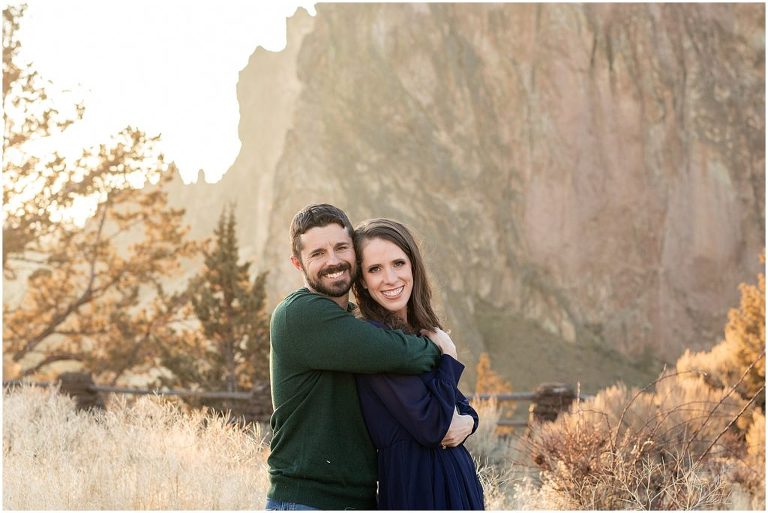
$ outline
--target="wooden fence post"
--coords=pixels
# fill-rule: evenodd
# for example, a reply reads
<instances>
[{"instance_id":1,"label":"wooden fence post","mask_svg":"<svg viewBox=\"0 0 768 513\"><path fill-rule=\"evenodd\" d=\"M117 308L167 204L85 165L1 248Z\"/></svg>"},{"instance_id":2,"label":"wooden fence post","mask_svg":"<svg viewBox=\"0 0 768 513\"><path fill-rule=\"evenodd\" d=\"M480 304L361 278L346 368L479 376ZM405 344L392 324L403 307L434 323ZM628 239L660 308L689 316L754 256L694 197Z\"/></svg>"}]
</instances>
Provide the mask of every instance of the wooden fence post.
<instances>
[{"instance_id":1,"label":"wooden fence post","mask_svg":"<svg viewBox=\"0 0 768 513\"><path fill-rule=\"evenodd\" d=\"M94 383L91 374L74 372L67 372L60 375L59 379L60 385L60 391L74 398L77 410L82 410L95 408L104 409L104 403L98 392L93 389Z\"/></svg>"},{"instance_id":2,"label":"wooden fence post","mask_svg":"<svg viewBox=\"0 0 768 513\"><path fill-rule=\"evenodd\" d=\"M543 383L536 388L532 402L529 408L529 425L539 422L550 422L555 420L559 413L568 410L576 397L576 393L572 386L562 383Z\"/></svg>"}]
</instances>

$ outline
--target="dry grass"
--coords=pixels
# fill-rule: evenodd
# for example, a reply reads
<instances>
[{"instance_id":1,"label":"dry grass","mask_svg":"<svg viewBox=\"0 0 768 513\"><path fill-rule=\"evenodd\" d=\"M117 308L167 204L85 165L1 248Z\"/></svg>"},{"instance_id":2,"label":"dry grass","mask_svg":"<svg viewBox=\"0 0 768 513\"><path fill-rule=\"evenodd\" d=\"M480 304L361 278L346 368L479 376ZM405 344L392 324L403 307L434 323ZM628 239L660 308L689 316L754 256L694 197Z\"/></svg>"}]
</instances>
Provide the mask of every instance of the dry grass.
<instances>
[{"instance_id":1,"label":"dry grass","mask_svg":"<svg viewBox=\"0 0 768 513\"><path fill-rule=\"evenodd\" d=\"M29 509L52 510L124 510L145 509L168 510L251 510L264 508L268 486L267 459L269 448L258 431L242 431L219 418L195 411L185 412L165 399L146 397L128 403L119 396L112 398L105 412L75 412L73 400L54 391L24 386L4 394L3 431L3 508L9 510ZM482 419L478 432L469 439L469 449L476 458L486 497L486 508L495 510L517 509L513 484L521 480L518 439L498 437L494 429L501 414L494 400L475 404Z\"/></svg>"},{"instance_id":2,"label":"dry grass","mask_svg":"<svg viewBox=\"0 0 768 513\"><path fill-rule=\"evenodd\" d=\"M642 392L619 385L602 391L592 400L581 403L553 423L542 424L516 436L499 437L495 429L501 412L494 400L474 403L481 418L480 428L466 443L476 462L489 510L674 509L763 509L765 502L765 417L757 410L748 412L751 427L741 439L725 427L743 405L743 400L726 397L727 391L714 391L696 379L669 376L658 382L655 391ZM25 387L4 395L4 444L3 509L118 510L148 509L165 510L250 510L264 508L268 483L266 458L269 450L258 430L245 431L226 423L223 419L198 412L184 412L166 400L146 397L130 403L115 397L104 413L76 413L71 399L51 391Z\"/></svg>"},{"instance_id":3,"label":"dry grass","mask_svg":"<svg viewBox=\"0 0 768 513\"><path fill-rule=\"evenodd\" d=\"M116 397L107 411L94 413L75 412L73 401L55 391L25 387L3 394L3 509L79 510L186 509L262 509L265 502L268 480L266 459L268 450L258 429L246 431L227 424L225 420L198 412L185 413L169 402L156 398L144 397L130 403Z\"/></svg>"},{"instance_id":4,"label":"dry grass","mask_svg":"<svg viewBox=\"0 0 768 513\"><path fill-rule=\"evenodd\" d=\"M734 491L734 508L739 509L748 509L761 510L765 508L766 479L766 432L765 417L759 410L752 413L752 421L746 433L747 454L742 465L737 466L734 470L734 481L739 485Z\"/></svg>"},{"instance_id":5,"label":"dry grass","mask_svg":"<svg viewBox=\"0 0 768 513\"><path fill-rule=\"evenodd\" d=\"M478 413L480 421L477 431L467 439L466 445L476 464L478 473L484 492L486 510L498 510L511 509L510 505L514 500L512 484L520 479L520 466L512 464L517 460L516 438L499 436L497 424L502 414L495 399L479 401L474 401L473 406Z\"/></svg>"}]
</instances>

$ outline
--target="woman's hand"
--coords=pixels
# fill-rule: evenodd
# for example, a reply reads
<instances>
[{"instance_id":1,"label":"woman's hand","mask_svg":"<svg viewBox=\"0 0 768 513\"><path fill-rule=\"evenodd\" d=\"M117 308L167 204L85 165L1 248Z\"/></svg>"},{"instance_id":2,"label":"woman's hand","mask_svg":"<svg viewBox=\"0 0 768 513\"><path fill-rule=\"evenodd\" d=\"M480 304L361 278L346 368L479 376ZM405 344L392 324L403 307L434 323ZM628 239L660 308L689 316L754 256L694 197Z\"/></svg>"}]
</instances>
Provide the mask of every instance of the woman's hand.
<instances>
[{"instance_id":1,"label":"woman's hand","mask_svg":"<svg viewBox=\"0 0 768 513\"><path fill-rule=\"evenodd\" d=\"M443 449L447 447L457 447L471 434L474 426L474 419L469 415L462 415L455 411L454 412L452 422L445 436L441 442L441 446Z\"/></svg>"},{"instance_id":2,"label":"woman's hand","mask_svg":"<svg viewBox=\"0 0 768 513\"><path fill-rule=\"evenodd\" d=\"M455 345L447 333L439 328L435 327L434 331L428 330L421 330L420 334L429 338L440 350L442 354L446 354L458 360L457 353Z\"/></svg>"}]
</instances>

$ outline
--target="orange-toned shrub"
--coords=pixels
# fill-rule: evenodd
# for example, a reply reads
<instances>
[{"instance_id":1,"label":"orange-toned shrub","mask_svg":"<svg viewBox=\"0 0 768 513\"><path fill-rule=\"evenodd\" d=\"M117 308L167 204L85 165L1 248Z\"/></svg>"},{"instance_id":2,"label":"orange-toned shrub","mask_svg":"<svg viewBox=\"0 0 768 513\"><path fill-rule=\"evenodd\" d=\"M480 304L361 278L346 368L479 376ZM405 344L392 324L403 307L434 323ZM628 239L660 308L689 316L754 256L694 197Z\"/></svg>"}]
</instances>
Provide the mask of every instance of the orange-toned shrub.
<instances>
[{"instance_id":1,"label":"orange-toned shrub","mask_svg":"<svg viewBox=\"0 0 768 513\"><path fill-rule=\"evenodd\" d=\"M677 362L678 371L698 370L705 373L707 383L711 386L719 388L727 388L738 382L736 390L743 398L748 400L755 397L755 404L765 412L765 278L763 274L758 274L758 285L740 284L741 298L739 307L729 310L724 339L710 351L694 353L687 351ZM742 423L741 427L745 432L748 426Z\"/></svg>"},{"instance_id":2,"label":"orange-toned shrub","mask_svg":"<svg viewBox=\"0 0 768 513\"><path fill-rule=\"evenodd\" d=\"M476 367L476 377L475 394L500 394L512 392L512 387L510 383L503 378L491 368L490 359L488 353L482 352L478 360ZM516 409L516 404L508 401L503 401L504 407L502 409L498 402L494 401L492 408L498 408L500 417L498 420L512 418ZM513 429L508 426L500 426L496 425L496 434L505 435L512 433ZM482 401L475 401L475 408L485 408Z\"/></svg>"},{"instance_id":3,"label":"orange-toned shrub","mask_svg":"<svg viewBox=\"0 0 768 513\"><path fill-rule=\"evenodd\" d=\"M765 509L765 280L761 273L757 285L742 284L740 306L729 311L724 340L710 351L697 353L686 352L677 363L677 372L665 372L656 382L642 390L629 390L621 383L599 392L593 399L574 405L569 413L562 415L553 423L532 426L528 443L532 460L540 470L538 486L529 481L519 488L525 509Z\"/></svg>"},{"instance_id":4,"label":"orange-toned shrub","mask_svg":"<svg viewBox=\"0 0 768 513\"><path fill-rule=\"evenodd\" d=\"M476 377L475 394L481 394L485 393L492 394L507 393L512 391L512 386L491 368L490 359L487 352L482 352L479 357L476 367Z\"/></svg>"},{"instance_id":5,"label":"orange-toned shrub","mask_svg":"<svg viewBox=\"0 0 768 513\"><path fill-rule=\"evenodd\" d=\"M728 424L741 413L745 401L727 391L712 389L700 378L691 379L685 375L665 373L656 381L654 390L628 389L622 384L603 390L592 399L575 405L569 413L560 416L555 422L532 426L529 445L533 461L540 469L541 488L527 491L533 504L541 507L573 509L703 509L727 507L735 465L739 465L736 438L729 433Z\"/></svg>"}]
</instances>

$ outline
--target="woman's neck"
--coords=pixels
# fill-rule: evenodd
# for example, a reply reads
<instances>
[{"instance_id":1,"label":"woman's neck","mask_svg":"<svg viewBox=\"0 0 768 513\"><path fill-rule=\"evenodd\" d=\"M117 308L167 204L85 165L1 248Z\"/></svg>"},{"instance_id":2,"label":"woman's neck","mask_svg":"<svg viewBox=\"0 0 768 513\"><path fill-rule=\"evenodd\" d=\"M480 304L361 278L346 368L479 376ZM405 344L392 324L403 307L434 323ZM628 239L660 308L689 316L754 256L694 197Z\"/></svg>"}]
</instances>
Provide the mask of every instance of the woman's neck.
<instances>
[{"instance_id":1,"label":"woman's neck","mask_svg":"<svg viewBox=\"0 0 768 513\"><path fill-rule=\"evenodd\" d=\"M407 319L407 315L400 315L399 312L394 312L388 311L382 308L381 312L384 316L380 321L392 329L400 329L406 332L410 333L414 333L413 327L409 325L405 319Z\"/></svg>"}]
</instances>

